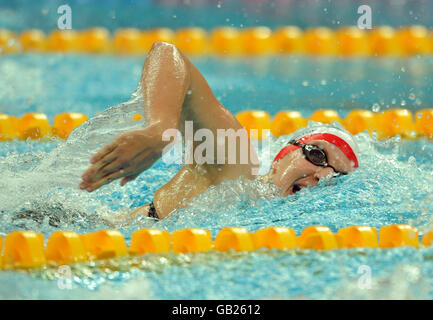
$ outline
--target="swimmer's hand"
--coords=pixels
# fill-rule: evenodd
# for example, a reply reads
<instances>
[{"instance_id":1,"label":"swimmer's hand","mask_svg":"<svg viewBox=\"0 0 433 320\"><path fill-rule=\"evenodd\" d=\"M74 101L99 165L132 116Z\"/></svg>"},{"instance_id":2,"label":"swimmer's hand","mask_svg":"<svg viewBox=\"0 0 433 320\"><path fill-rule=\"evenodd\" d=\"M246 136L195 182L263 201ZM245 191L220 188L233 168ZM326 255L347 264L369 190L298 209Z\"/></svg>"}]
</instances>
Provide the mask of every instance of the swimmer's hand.
<instances>
[{"instance_id":1,"label":"swimmer's hand","mask_svg":"<svg viewBox=\"0 0 433 320\"><path fill-rule=\"evenodd\" d=\"M162 131L157 124L142 129L125 132L117 137L112 143L105 146L90 159L91 166L82 176L82 181L79 186L82 189L91 192L117 179L123 178L120 183L122 187L128 182L133 180L142 172L150 167L161 157L163 148L170 142L162 141Z\"/></svg>"}]
</instances>

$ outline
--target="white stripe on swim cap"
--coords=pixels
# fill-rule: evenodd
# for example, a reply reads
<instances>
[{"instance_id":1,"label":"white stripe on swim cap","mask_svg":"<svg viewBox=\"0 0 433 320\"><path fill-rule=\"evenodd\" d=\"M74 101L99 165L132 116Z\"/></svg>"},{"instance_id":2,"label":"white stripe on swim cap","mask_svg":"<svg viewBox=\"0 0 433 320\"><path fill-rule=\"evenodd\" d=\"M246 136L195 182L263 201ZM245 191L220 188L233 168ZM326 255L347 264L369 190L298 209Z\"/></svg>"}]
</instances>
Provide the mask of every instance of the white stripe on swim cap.
<instances>
[{"instance_id":1,"label":"white stripe on swim cap","mask_svg":"<svg viewBox=\"0 0 433 320\"><path fill-rule=\"evenodd\" d=\"M304 137L319 133L327 133L332 134L340 138L346 142L351 148L359 162L359 148L353 136L347 131L341 128L331 125L321 124L319 125L315 125L308 127L300 129L293 133L290 138L297 141Z\"/></svg>"}]
</instances>

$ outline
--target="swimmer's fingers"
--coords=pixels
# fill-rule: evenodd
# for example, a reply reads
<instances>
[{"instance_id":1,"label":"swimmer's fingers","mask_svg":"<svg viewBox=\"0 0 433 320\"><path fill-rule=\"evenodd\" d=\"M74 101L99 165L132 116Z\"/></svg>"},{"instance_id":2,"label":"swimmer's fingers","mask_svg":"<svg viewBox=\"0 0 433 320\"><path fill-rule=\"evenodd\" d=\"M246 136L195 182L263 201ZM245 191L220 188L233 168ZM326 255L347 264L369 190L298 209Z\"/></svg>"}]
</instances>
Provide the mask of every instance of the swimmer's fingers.
<instances>
[{"instance_id":1,"label":"swimmer's fingers","mask_svg":"<svg viewBox=\"0 0 433 320\"><path fill-rule=\"evenodd\" d=\"M135 179L136 175L147 169L154 163L158 156L151 153L147 150L143 150L132 157L126 157L123 155L119 155L119 157L112 162L101 169L95 176L95 181L105 176L114 172L120 172L124 178L128 178L134 176L131 180Z\"/></svg>"},{"instance_id":2,"label":"swimmer's fingers","mask_svg":"<svg viewBox=\"0 0 433 320\"><path fill-rule=\"evenodd\" d=\"M104 147L91 158L90 161L91 164L94 164L99 161L114 150L117 146L117 143L112 143L108 145L107 145Z\"/></svg>"},{"instance_id":3,"label":"swimmer's fingers","mask_svg":"<svg viewBox=\"0 0 433 320\"><path fill-rule=\"evenodd\" d=\"M121 180L120 185L123 186L128 182L136 179L139 175L140 174L135 174L137 175L133 175L125 177Z\"/></svg>"},{"instance_id":4,"label":"swimmer's fingers","mask_svg":"<svg viewBox=\"0 0 433 320\"><path fill-rule=\"evenodd\" d=\"M146 159L147 153L143 151L137 155L131 158L127 157L124 155L119 154L117 158L107 157L100 160L101 164L99 166L95 164L97 169L94 173L93 177L93 181L96 181L103 177L112 173L117 172L121 173L123 177L133 175L138 171L133 171L137 166L136 162L138 161L142 162L142 158ZM118 154L118 152L113 152L109 154L111 155ZM105 165L105 160L107 160Z\"/></svg>"},{"instance_id":5,"label":"swimmer's fingers","mask_svg":"<svg viewBox=\"0 0 433 320\"><path fill-rule=\"evenodd\" d=\"M115 172L110 174L104 177L93 183L87 185L85 188L88 192L91 192L97 189L106 184L108 184L117 179L124 176L124 173L122 173L118 171Z\"/></svg>"},{"instance_id":6,"label":"swimmer's fingers","mask_svg":"<svg viewBox=\"0 0 433 320\"><path fill-rule=\"evenodd\" d=\"M100 175L101 169L102 169L109 165L118 158L113 154L109 154L94 164L87 170L83 173L82 178L84 182L92 182L98 180L98 179L107 174Z\"/></svg>"},{"instance_id":7,"label":"swimmer's fingers","mask_svg":"<svg viewBox=\"0 0 433 320\"><path fill-rule=\"evenodd\" d=\"M111 157L105 160L105 159L100 160L100 164L96 167L93 176L93 181L96 181L106 176L115 172L123 173L123 176L125 176L125 170L124 170L128 165L120 160L119 158L111 158ZM103 163L106 162L105 164Z\"/></svg>"}]
</instances>

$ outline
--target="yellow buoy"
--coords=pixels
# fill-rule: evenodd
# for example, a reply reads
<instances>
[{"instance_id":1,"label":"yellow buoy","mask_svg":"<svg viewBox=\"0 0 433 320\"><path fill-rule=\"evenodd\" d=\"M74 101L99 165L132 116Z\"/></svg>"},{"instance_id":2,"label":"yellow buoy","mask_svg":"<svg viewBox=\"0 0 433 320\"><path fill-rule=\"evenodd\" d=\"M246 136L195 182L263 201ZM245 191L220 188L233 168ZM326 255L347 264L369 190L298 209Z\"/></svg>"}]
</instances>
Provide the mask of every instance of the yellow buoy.
<instances>
[{"instance_id":1,"label":"yellow buoy","mask_svg":"<svg viewBox=\"0 0 433 320\"><path fill-rule=\"evenodd\" d=\"M371 30L368 35L370 47L370 54L374 56L396 56L401 55L402 51L397 39L396 33L393 27L387 26L378 26Z\"/></svg>"},{"instance_id":2,"label":"yellow buoy","mask_svg":"<svg viewBox=\"0 0 433 320\"><path fill-rule=\"evenodd\" d=\"M425 234L424 235L422 239L422 244L425 246L431 246L433 243L433 231L430 231Z\"/></svg>"},{"instance_id":3,"label":"yellow buoy","mask_svg":"<svg viewBox=\"0 0 433 320\"><path fill-rule=\"evenodd\" d=\"M27 30L22 33L21 32L20 39L21 47L23 51L41 52L45 50L47 45L46 38L45 34L40 30L36 29L31 29L33 30Z\"/></svg>"},{"instance_id":4,"label":"yellow buoy","mask_svg":"<svg viewBox=\"0 0 433 320\"><path fill-rule=\"evenodd\" d=\"M207 230L196 228L187 229L179 230L173 232L172 237L173 252L177 253L200 252L207 251L211 250L212 246L212 242L211 233Z\"/></svg>"},{"instance_id":5,"label":"yellow buoy","mask_svg":"<svg viewBox=\"0 0 433 320\"><path fill-rule=\"evenodd\" d=\"M15 117L4 114L0 114L0 141L11 140L12 140L19 137L18 126L18 119Z\"/></svg>"},{"instance_id":6,"label":"yellow buoy","mask_svg":"<svg viewBox=\"0 0 433 320\"><path fill-rule=\"evenodd\" d=\"M42 234L29 231L16 231L7 235L5 239L5 245L3 259L3 266L5 269L12 268L16 269L19 268L27 268L40 267L46 264L46 258L44 253L43 244L44 240Z\"/></svg>"},{"instance_id":7,"label":"yellow buoy","mask_svg":"<svg viewBox=\"0 0 433 320\"><path fill-rule=\"evenodd\" d=\"M391 109L377 115L379 122L378 134L380 138L387 138L392 137L398 134L399 135L405 138L413 138L416 136L415 129L412 112L406 109Z\"/></svg>"},{"instance_id":8,"label":"yellow buoy","mask_svg":"<svg viewBox=\"0 0 433 320\"><path fill-rule=\"evenodd\" d=\"M19 121L18 127L19 129L19 137L24 140L28 138L34 139L38 139L48 137L52 135L52 128L48 120L46 115L42 113L26 113Z\"/></svg>"},{"instance_id":9,"label":"yellow buoy","mask_svg":"<svg viewBox=\"0 0 433 320\"><path fill-rule=\"evenodd\" d=\"M416 111L415 120L415 129L418 135L424 136L430 139L433 139L433 109L425 109L417 112Z\"/></svg>"},{"instance_id":10,"label":"yellow buoy","mask_svg":"<svg viewBox=\"0 0 433 320\"><path fill-rule=\"evenodd\" d=\"M303 39L303 31L299 27L293 26L282 26L275 30L272 36L274 39L275 52L279 54L297 54L302 53L304 49L303 44L304 46Z\"/></svg>"},{"instance_id":11,"label":"yellow buoy","mask_svg":"<svg viewBox=\"0 0 433 320\"><path fill-rule=\"evenodd\" d=\"M301 114L297 111L282 111L277 113L274 118L272 122L271 129L272 134L276 137L283 135L289 134L307 125L307 120L303 118Z\"/></svg>"},{"instance_id":12,"label":"yellow buoy","mask_svg":"<svg viewBox=\"0 0 433 320\"><path fill-rule=\"evenodd\" d=\"M325 27L319 27L315 28L310 28L304 32L304 45L306 53L313 55L334 55L336 52L337 44L335 35L333 30Z\"/></svg>"},{"instance_id":13,"label":"yellow buoy","mask_svg":"<svg viewBox=\"0 0 433 320\"><path fill-rule=\"evenodd\" d=\"M416 228L408 225L388 225L390 226L385 226L380 229L379 233L379 237L380 241L379 243L381 248L389 248L405 246L411 246L418 247L419 245L418 232Z\"/></svg>"},{"instance_id":14,"label":"yellow buoy","mask_svg":"<svg viewBox=\"0 0 433 320\"><path fill-rule=\"evenodd\" d=\"M338 51L340 55L347 56L368 56L369 52L368 40L365 31L354 26L349 26L340 28L337 32L337 39Z\"/></svg>"},{"instance_id":15,"label":"yellow buoy","mask_svg":"<svg viewBox=\"0 0 433 320\"><path fill-rule=\"evenodd\" d=\"M344 121L345 128L352 134L356 134L367 131L371 134L374 129L377 128L377 120L376 115L372 112L368 110L353 110L349 112Z\"/></svg>"},{"instance_id":16,"label":"yellow buoy","mask_svg":"<svg viewBox=\"0 0 433 320\"><path fill-rule=\"evenodd\" d=\"M67 264L79 262L87 260L87 254L81 237L77 234L73 232L67 231L59 231L53 233L48 240L47 245L45 250L46 258L48 262L54 262L58 264Z\"/></svg>"},{"instance_id":17,"label":"yellow buoy","mask_svg":"<svg viewBox=\"0 0 433 320\"><path fill-rule=\"evenodd\" d=\"M111 43L110 34L107 29L99 27L97 28L93 28L82 31L80 35L80 48L83 52L94 53L98 53L109 52Z\"/></svg>"},{"instance_id":18,"label":"yellow buoy","mask_svg":"<svg viewBox=\"0 0 433 320\"><path fill-rule=\"evenodd\" d=\"M336 122L342 123L343 121L335 110L329 110L331 109L326 110L320 109L314 112L310 118L311 121L319 122L329 124Z\"/></svg>"},{"instance_id":19,"label":"yellow buoy","mask_svg":"<svg viewBox=\"0 0 433 320\"><path fill-rule=\"evenodd\" d=\"M254 250L254 245L252 237L250 233L245 229L241 227L226 227L221 229L216 237L214 245L215 246L215 250L220 251L226 251L230 250L241 251L249 251Z\"/></svg>"},{"instance_id":20,"label":"yellow buoy","mask_svg":"<svg viewBox=\"0 0 433 320\"><path fill-rule=\"evenodd\" d=\"M241 47L241 40L240 33L237 28L229 27L220 27L216 28L212 31L211 38L211 43L213 51L214 52L221 55L234 54L239 54Z\"/></svg>"},{"instance_id":21,"label":"yellow buoy","mask_svg":"<svg viewBox=\"0 0 433 320\"><path fill-rule=\"evenodd\" d=\"M204 29L196 27L189 28L185 28L179 29L176 33L175 44L180 50L186 54L191 55L195 55L204 54L207 52L209 44L208 45L207 33Z\"/></svg>"},{"instance_id":22,"label":"yellow buoy","mask_svg":"<svg viewBox=\"0 0 433 320\"><path fill-rule=\"evenodd\" d=\"M48 38L48 42L47 44L48 50L56 52L71 52L79 50L79 37L76 31L72 30L55 30L50 33Z\"/></svg>"},{"instance_id":23,"label":"yellow buoy","mask_svg":"<svg viewBox=\"0 0 433 320\"><path fill-rule=\"evenodd\" d=\"M15 33L5 29L0 29L0 54L4 54L15 53L19 51L20 50L19 41Z\"/></svg>"},{"instance_id":24,"label":"yellow buoy","mask_svg":"<svg viewBox=\"0 0 433 320\"><path fill-rule=\"evenodd\" d=\"M338 249L338 244L337 239L328 227L322 226L310 226L305 228L297 240L299 247L303 249L327 250Z\"/></svg>"},{"instance_id":25,"label":"yellow buoy","mask_svg":"<svg viewBox=\"0 0 433 320\"><path fill-rule=\"evenodd\" d=\"M154 229L142 229L133 233L131 238L131 242L129 250L131 253L136 254L157 253L168 252L170 251L170 234L165 231Z\"/></svg>"},{"instance_id":26,"label":"yellow buoy","mask_svg":"<svg viewBox=\"0 0 433 320\"><path fill-rule=\"evenodd\" d=\"M351 227L342 228L337 232L339 243L339 248L346 248L365 247L374 248L378 247L377 231L373 228L368 226L349 226Z\"/></svg>"},{"instance_id":27,"label":"yellow buoy","mask_svg":"<svg viewBox=\"0 0 433 320\"><path fill-rule=\"evenodd\" d=\"M242 41L242 52L248 55L265 55L274 52L274 47L271 29L267 27L262 26L256 27L248 28L242 31L241 35Z\"/></svg>"},{"instance_id":28,"label":"yellow buoy","mask_svg":"<svg viewBox=\"0 0 433 320\"><path fill-rule=\"evenodd\" d=\"M414 25L401 28L397 32L397 38L402 49L404 54L408 56L413 55L422 54L426 54L430 53L431 46L430 42L431 40L428 33L428 29L426 27L419 25Z\"/></svg>"},{"instance_id":29,"label":"yellow buoy","mask_svg":"<svg viewBox=\"0 0 433 320\"><path fill-rule=\"evenodd\" d=\"M70 112L68 113L64 113L56 115L54 119L53 134L58 136L61 138L67 138L72 131L79 126L88 120L88 118L85 114Z\"/></svg>"},{"instance_id":30,"label":"yellow buoy","mask_svg":"<svg viewBox=\"0 0 433 320\"><path fill-rule=\"evenodd\" d=\"M114 49L116 53L121 54L141 54L145 52L141 42L141 34L140 30L132 28L127 28L123 29L118 29L114 35Z\"/></svg>"},{"instance_id":31,"label":"yellow buoy","mask_svg":"<svg viewBox=\"0 0 433 320\"><path fill-rule=\"evenodd\" d=\"M175 42L175 35L174 31L168 28L155 28L157 29L146 30L141 33L141 46L145 52L148 52L151 48L154 43L158 41L161 41L174 44Z\"/></svg>"},{"instance_id":32,"label":"yellow buoy","mask_svg":"<svg viewBox=\"0 0 433 320\"><path fill-rule=\"evenodd\" d=\"M94 259L104 259L124 256L128 254L128 252L126 244L122 234L116 230L101 230L96 232L83 235L80 236L84 244L86 250L89 256Z\"/></svg>"},{"instance_id":33,"label":"yellow buoy","mask_svg":"<svg viewBox=\"0 0 433 320\"><path fill-rule=\"evenodd\" d=\"M296 249L297 247L296 235L293 229L288 228L284 227L268 227L259 230L252 234L254 242L255 249L263 248L284 250L285 249Z\"/></svg>"},{"instance_id":34,"label":"yellow buoy","mask_svg":"<svg viewBox=\"0 0 433 320\"><path fill-rule=\"evenodd\" d=\"M3 269L3 238L4 237L0 236L0 270Z\"/></svg>"},{"instance_id":35,"label":"yellow buoy","mask_svg":"<svg viewBox=\"0 0 433 320\"><path fill-rule=\"evenodd\" d=\"M246 111L238 113L236 117L240 124L244 127L248 134L252 139L261 139L265 138L263 130L270 130L271 126L271 122L269 113L263 111L257 110L259 111Z\"/></svg>"}]
</instances>

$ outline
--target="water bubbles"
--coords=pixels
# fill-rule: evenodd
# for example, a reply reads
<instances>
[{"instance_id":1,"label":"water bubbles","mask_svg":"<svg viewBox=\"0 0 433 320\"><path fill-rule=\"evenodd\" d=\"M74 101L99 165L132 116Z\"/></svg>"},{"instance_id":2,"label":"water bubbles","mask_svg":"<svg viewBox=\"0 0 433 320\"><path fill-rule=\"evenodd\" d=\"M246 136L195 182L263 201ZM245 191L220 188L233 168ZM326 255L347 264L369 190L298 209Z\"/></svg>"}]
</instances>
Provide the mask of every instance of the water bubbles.
<instances>
[{"instance_id":1,"label":"water bubbles","mask_svg":"<svg viewBox=\"0 0 433 320\"><path fill-rule=\"evenodd\" d=\"M380 112L381 107L380 106L378 103L374 103L372 106L372 111L375 112Z\"/></svg>"},{"instance_id":2,"label":"water bubbles","mask_svg":"<svg viewBox=\"0 0 433 320\"><path fill-rule=\"evenodd\" d=\"M306 80L305 79L302 83L302 86L306 87L309 86L309 82Z\"/></svg>"},{"instance_id":3,"label":"water bubbles","mask_svg":"<svg viewBox=\"0 0 433 320\"><path fill-rule=\"evenodd\" d=\"M47 152L39 151L34 152L31 148L35 141L18 142L31 151L23 154L11 152L0 163L2 174L1 186L3 191L0 195L0 218L4 223L0 224L9 232L18 226L25 228L49 233L55 227L67 229L75 224L75 229L83 228L88 229L99 226L104 222L93 214L96 209L108 212L111 211L107 204L112 196L112 190L119 187L115 184L104 187L92 194L79 190L78 185L81 179L81 175L88 167L90 157L103 146L109 143L120 133L134 128L138 128L142 125L134 121L128 121L134 114L142 112L143 101L138 95L130 101L106 110L90 120L71 134L68 140L52 142L51 147L55 142L55 147ZM118 207L122 204L122 198L114 205Z\"/></svg>"}]
</instances>

